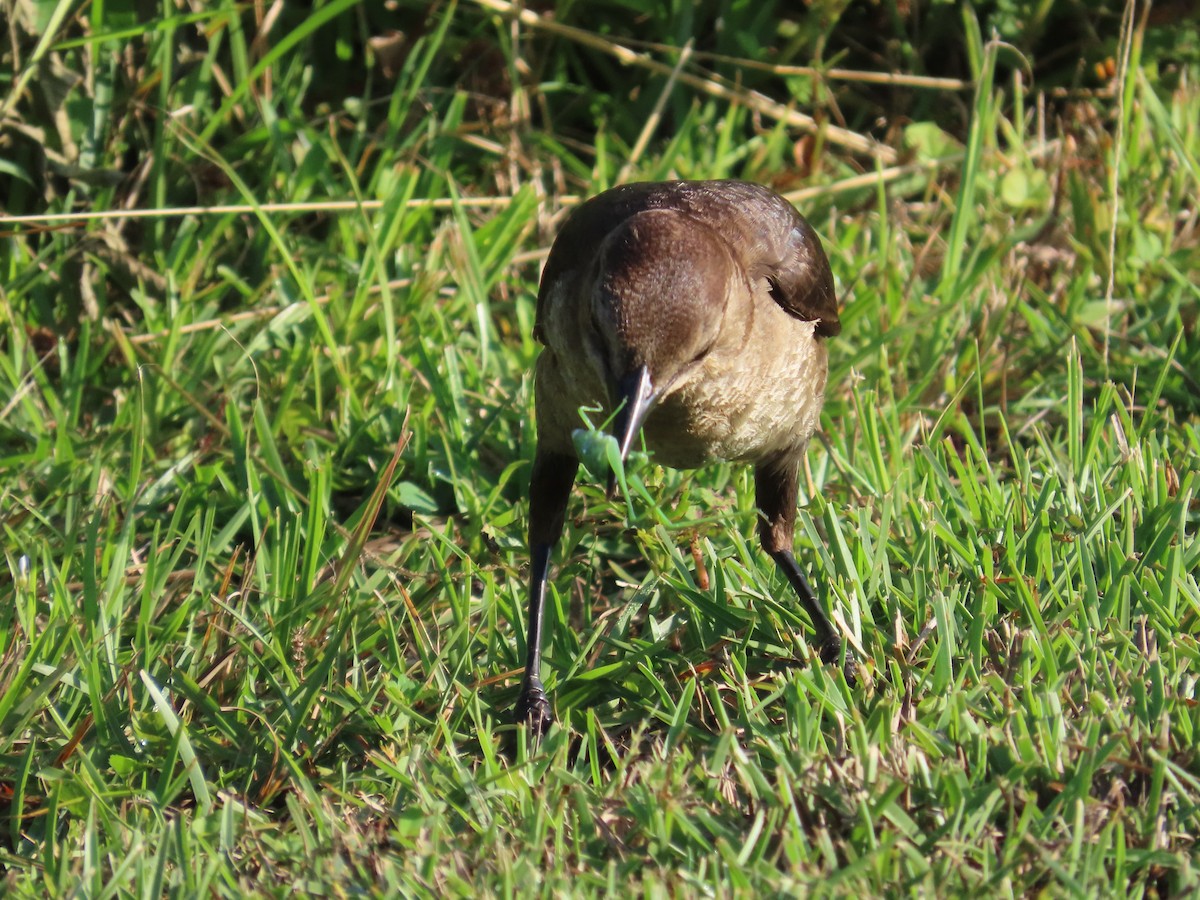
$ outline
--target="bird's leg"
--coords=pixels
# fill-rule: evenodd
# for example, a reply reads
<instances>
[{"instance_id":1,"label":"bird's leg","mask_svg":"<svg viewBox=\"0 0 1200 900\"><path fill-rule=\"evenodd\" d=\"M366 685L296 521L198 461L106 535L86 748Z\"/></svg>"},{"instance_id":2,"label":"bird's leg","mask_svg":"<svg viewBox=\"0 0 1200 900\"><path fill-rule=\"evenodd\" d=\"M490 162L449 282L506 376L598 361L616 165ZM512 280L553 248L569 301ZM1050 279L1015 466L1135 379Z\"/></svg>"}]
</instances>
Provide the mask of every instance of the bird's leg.
<instances>
[{"instance_id":1,"label":"bird's leg","mask_svg":"<svg viewBox=\"0 0 1200 900\"><path fill-rule=\"evenodd\" d=\"M802 605L814 624L820 658L826 662L837 662L841 652L841 640L818 602L814 592L793 553L798 487L798 460L789 459L761 464L755 468L756 501L763 515L759 524L760 537L765 550L771 555L794 589ZM852 662L847 659L847 671L851 671Z\"/></svg>"},{"instance_id":2,"label":"bird's leg","mask_svg":"<svg viewBox=\"0 0 1200 900\"><path fill-rule=\"evenodd\" d=\"M515 709L517 723L527 723L535 734L540 735L546 731L553 720L550 704L540 678L542 621L551 553L562 532L567 504L578 466L578 460L568 455L541 452L540 448L535 456L530 488L529 543L531 555L531 579L526 666Z\"/></svg>"}]
</instances>

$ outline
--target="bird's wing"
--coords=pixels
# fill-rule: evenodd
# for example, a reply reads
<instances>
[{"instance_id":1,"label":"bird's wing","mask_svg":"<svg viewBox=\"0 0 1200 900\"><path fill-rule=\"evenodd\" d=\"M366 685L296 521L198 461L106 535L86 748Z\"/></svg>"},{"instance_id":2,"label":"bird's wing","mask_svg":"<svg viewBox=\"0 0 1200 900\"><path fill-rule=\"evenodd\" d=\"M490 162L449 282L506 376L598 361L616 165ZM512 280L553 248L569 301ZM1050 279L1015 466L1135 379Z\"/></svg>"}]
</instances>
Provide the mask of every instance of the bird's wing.
<instances>
[{"instance_id":1,"label":"bird's wing","mask_svg":"<svg viewBox=\"0 0 1200 900\"><path fill-rule=\"evenodd\" d=\"M817 322L816 333L823 336L836 336L841 330L837 298L829 262L816 232L788 201L765 187L747 182L726 182L722 191L724 204L729 208L723 221L715 221L714 226L725 233L752 279L765 278L771 286L770 295L785 312L801 320Z\"/></svg>"},{"instance_id":2,"label":"bird's wing","mask_svg":"<svg viewBox=\"0 0 1200 900\"><path fill-rule=\"evenodd\" d=\"M816 334L831 337L840 333L841 329L837 298L829 262L814 231L803 218L795 214L796 224L782 240L782 252L777 262L766 269L763 273L771 285L771 296L779 306L791 315L805 321L816 321Z\"/></svg>"}]
</instances>

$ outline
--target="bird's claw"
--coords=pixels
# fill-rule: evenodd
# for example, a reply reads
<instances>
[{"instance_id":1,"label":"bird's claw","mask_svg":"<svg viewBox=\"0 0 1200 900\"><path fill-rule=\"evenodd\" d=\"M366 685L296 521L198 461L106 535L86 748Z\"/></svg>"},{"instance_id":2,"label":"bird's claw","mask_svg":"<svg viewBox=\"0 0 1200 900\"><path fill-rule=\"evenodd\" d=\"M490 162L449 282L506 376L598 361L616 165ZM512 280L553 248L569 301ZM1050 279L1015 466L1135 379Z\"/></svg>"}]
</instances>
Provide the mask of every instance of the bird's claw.
<instances>
[{"instance_id":1,"label":"bird's claw","mask_svg":"<svg viewBox=\"0 0 1200 900\"><path fill-rule=\"evenodd\" d=\"M533 735L540 738L547 732L554 719L549 700L541 683L537 680L523 683L514 711L514 716L518 725L528 725Z\"/></svg>"},{"instance_id":2,"label":"bird's claw","mask_svg":"<svg viewBox=\"0 0 1200 900\"><path fill-rule=\"evenodd\" d=\"M827 664L836 664L840 661L842 652L842 640L836 635L830 635L823 643L819 652L820 659ZM855 656L851 648L846 648L845 655L845 661L842 667L844 676L848 685L853 686L858 682L858 664Z\"/></svg>"}]
</instances>

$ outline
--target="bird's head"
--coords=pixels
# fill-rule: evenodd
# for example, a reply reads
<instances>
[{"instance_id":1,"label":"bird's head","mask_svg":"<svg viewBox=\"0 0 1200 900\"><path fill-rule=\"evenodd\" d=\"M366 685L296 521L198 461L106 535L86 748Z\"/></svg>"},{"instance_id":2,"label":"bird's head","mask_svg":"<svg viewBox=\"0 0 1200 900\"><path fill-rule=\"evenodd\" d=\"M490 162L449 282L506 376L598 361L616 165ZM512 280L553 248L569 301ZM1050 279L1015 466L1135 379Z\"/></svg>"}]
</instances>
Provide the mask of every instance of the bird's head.
<instances>
[{"instance_id":1,"label":"bird's head","mask_svg":"<svg viewBox=\"0 0 1200 900\"><path fill-rule=\"evenodd\" d=\"M593 344L589 354L617 412L615 431L624 460L647 414L704 358L718 338L727 304L739 274L724 240L708 226L677 210L651 209L632 215L606 236L598 254L592 287L591 306Z\"/></svg>"}]
</instances>

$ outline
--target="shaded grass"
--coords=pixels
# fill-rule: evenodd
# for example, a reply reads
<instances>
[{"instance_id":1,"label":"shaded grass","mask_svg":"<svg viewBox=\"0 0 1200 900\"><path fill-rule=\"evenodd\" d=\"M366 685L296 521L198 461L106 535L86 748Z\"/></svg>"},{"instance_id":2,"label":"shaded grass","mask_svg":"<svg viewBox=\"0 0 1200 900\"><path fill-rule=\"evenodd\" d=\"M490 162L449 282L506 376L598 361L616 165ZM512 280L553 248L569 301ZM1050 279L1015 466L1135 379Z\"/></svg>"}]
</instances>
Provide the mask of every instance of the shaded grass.
<instances>
[{"instance_id":1,"label":"shaded grass","mask_svg":"<svg viewBox=\"0 0 1200 900\"><path fill-rule=\"evenodd\" d=\"M314 77L328 33L343 41L366 21L335 6L285 22L291 36L260 56L238 10L222 5L207 18L210 56L171 77L178 19L55 51L90 75L68 112L101 170L119 168L125 142L146 153L132 185L60 177L23 155L24 204L69 209L233 199L259 211L51 229L6 226L0 311L0 490L10 602L0 617L0 848L11 893L236 893L353 885L380 892L1029 893L1176 893L1194 887L1197 814L1197 464L1196 197L1200 99L1188 80L1166 85L1144 62L1125 71L1122 143L1112 141L1113 102L1097 96L1066 108L1044 154L1034 89L1020 78L979 83L965 134L924 130L918 158L961 148L963 163L807 201L847 299L821 438L809 453L799 549L865 663L864 685L808 663L807 625L755 542L749 473L732 466L680 474L643 461L631 470L632 518L585 480L574 493L548 610L547 680L564 726L535 749L507 724L523 656L525 487L532 450L532 320L538 256L561 217L561 195L600 190L620 171L634 142L615 121L586 148L517 114L569 85L516 79L490 95L454 77L455 53L520 73L524 33L454 6L415 39L392 81L315 113L334 89ZM635 166L638 177L747 177L797 183L796 135L782 126L759 127L744 108L677 88L684 112ZM330 197L380 201L369 213L277 215L262 203ZM807 174L816 186L857 171L863 160L825 149ZM114 100L156 74L157 106ZM144 71L97 49L139 40ZM478 211L454 200L493 193L513 198L500 210ZM977 31L963 39L982 67L996 61ZM104 84L125 118L100 117ZM448 198L450 211L407 205L412 198ZM567 61L529 55L549 72Z\"/></svg>"}]
</instances>

